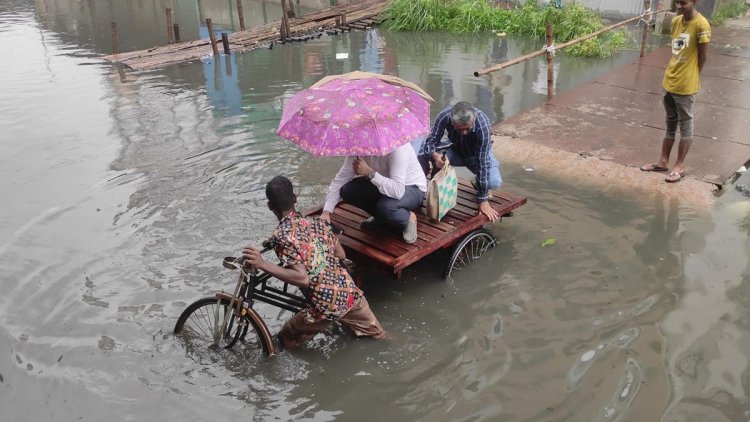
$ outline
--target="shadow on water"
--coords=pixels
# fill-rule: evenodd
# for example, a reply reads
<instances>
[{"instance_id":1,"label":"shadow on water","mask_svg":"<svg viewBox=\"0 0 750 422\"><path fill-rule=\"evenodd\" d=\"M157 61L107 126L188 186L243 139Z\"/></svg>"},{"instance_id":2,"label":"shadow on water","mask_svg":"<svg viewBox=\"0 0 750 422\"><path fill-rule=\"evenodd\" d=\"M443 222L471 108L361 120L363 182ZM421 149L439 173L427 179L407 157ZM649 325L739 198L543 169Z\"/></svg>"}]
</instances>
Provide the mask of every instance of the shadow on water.
<instances>
[{"instance_id":1,"label":"shadow on water","mask_svg":"<svg viewBox=\"0 0 750 422\"><path fill-rule=\"evenodd\" d=\"M446 255L432 257L407 270L401 282L380 273L367 274L366 290L374 310L394 339L380 342L352 339L337 326L304 349L267 359L246 346L219 353L193 351L170 333L177 316L189 302L233 283L233 276L220 267L220 258L266 237L276 223L264 205L263 182L282 172L296 184L301 209L319 203L340 159L314 159L273 135L286 98L326 75L358 69L395 74L423 85L438 101L432 112L457 99L472 100L497 121L539 104L545 98L544 63L533 61L487 78L473 78L471 71L538 48L538 43L510 38L440 34L395 34L374 29L149 72L133 72L101 64L95 57L108 51L107 25L115 12L122 28L139 35L122 44L138 48L158 43L162 34L155 22L140 29L138 22L152 22L166 2L127 3L0 0L0 46L12 54L24 51L24 60L0 62L5 101L0 103L0 195L13 205L0 212L0 322L0 339L7 358L0 360L0 404L8 420L145 419L209 420L241 416L256 420L660 420L740 420L747 417L748 347L749 278L748 201L738 190L723 196L710 214L688 208L675 199L625 197L581 188L509 165L502 168L507 190L530 198L514 217L492 227L500 245L450 283L439 279ZM604 62L559 57L559 90L569 89L635 57L629 51ZM259 310L273 332L290 314L261 304ZM202 2L200 17L218 3Z\"/></svg>"}]
</instances>

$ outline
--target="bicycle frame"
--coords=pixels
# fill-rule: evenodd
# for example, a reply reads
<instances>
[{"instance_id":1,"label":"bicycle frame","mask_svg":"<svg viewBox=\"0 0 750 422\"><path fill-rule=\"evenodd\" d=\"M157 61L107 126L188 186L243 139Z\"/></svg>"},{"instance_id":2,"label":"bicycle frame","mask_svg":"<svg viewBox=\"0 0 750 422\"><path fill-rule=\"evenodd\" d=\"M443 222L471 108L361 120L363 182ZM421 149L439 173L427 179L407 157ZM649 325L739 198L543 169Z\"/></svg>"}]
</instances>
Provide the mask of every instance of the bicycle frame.
<instances>
[{"instance_id":1,"label":"bicycle frame","mask_svg":"<svg viewBox=\"0 0 750 422\"><path fill-rule=\"evenodd\" d=\"M216 294L217 299L225 298L229 300L229 306L232 311L225 314L221 327L215 327L213 347L218 347L223 337L231 316L242 318L244 308L252 308L255 299L294 313L298 312L307 306L307 299L303 296L295 294L290 291L288 283L282 282L284 287L280 289L269 285L271 275L253 268L245 269L243 264L244 260L226 256L223 261L223 267L230 269L239 269L240 273L233 293L231 297L227 292L221 291ZM266 248L261 253L267 252L271 248Z\"/></svg>"}]
</instances>

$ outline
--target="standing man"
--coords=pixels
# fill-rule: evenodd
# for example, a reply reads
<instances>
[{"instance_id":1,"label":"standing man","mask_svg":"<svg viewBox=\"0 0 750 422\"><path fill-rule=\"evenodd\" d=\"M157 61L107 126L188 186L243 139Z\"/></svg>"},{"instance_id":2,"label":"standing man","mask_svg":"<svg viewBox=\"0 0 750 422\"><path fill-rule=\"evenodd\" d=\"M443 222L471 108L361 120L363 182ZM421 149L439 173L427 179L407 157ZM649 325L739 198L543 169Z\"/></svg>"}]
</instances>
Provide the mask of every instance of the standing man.
<instances>
[{"instance_id":1,"label":"standing man","mask_svg":"<svg viewBox=\"0 0 750 422\"><path fill-rule=\"evenodd\" d=\"M340 262L346 255L333 232L330 224L318 218L304 217L295 211L296 198L291 182L283 176L277 176L265 185L269 208L280 222L271 239L280 262L280 266L266 261L258 249L248 245L242 252L247 263L282 281L298 287L309 302L309 306L296 314L284 324L277 337L286 348L295 348L307 341L336 321L351 329L356 336L367 336L378 339L384 338L386 333L371 310L363 293L354 283L350 275Z\"/></svg>"},{"instance_id":2,"label":"standing man","mask_svg":"<svg viewBox=\"0 0 750 422\"><path fill-rule=\"evenodd\" d=\"M707 50L711 35L710 23L695 8L696 0L676 0L677 15L673 19L671 24L672 44L672 56L665 72L662 86L665 91L663 101L666 113L666 133L663 141L660 160L656 163L641 166L641 171L668 171L669 161L672 148L676 138L677 127L679 126L681 135L676 162L671 172L665 180L670 183L678 182L685 176L684 161L690 148L693 137L693 112L696 94L700 89L699 75L707 59Z\"/></svg>"},{"instance_id":3,"label":"standing man","mask_svg":"<svg viewBox=\"0 0 750 422\"><path fill-rule=\"evenodd\" d=\"M466 166L476 177L477 199L480 203L480 211L492 221L498 219L498 214L489 203L489 190L499 188L502 182L499 164L492 151L492 144L489 119L483 112L467 102L460 102L452 106L447 107L437 115L430 135L426 138L419 155L420 161L426 172L427 164L431 159L437 168L441 168L445 165L441 154L436 151L436 147L446 131L452 146L445 154L452 166Z\"/></svg>"},{"instance_id":4,"label":"standing man","mask_svg":"<svg viewBox=\"0 0 750 422\"><path fill-rule=\"evenodd\" d=\"M330 222L330 214L340 199L365 211L372 216L361 222L362 227L371 229L381 225L393 227L401 229L404 242L411 244L417 240L417 217L413 211L421 207L427 188L426 178L412 146L406 143L385 156L347 157L339 172L330 184L321 218Z\"/></svg>"}]
</instances>

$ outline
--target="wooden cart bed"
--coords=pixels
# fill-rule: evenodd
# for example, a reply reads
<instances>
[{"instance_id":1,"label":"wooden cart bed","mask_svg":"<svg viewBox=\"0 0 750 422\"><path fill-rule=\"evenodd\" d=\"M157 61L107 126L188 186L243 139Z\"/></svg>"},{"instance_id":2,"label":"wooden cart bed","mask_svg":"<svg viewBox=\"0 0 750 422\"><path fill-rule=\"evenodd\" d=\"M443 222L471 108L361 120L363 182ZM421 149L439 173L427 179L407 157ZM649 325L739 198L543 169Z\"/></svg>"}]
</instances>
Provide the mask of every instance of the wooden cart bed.
<instances>
[{"instance_id":1,"label":"wooden cart bed","mask_svg":"<svg viewBox=\"0 0 750 422\"><path fill-rule=\"evenodd\" d=\"M479 204L476 200L476 191L468 181L459 179L459 192L457 205L439 222L434 222L424 215L424 206L418 213L418 240L413 244L404 243L399 232L382 229L364 229L360 227L360 222L369 216L366 212L349 204L339 203L332 215L332 222L345 231L340 237L342 244L348 253L368 258L391 269L395 276L399 277L403 269L438 250L452 246L466 235L480 228L489 222L488 218L478 212ZM507 216L514 210L527 202L526 198L499 191L491 191L492 195L490 203L500 216ZM319 215L323 207L317 207L306 212L305 215Z\"/></svg>"}]
</instances>

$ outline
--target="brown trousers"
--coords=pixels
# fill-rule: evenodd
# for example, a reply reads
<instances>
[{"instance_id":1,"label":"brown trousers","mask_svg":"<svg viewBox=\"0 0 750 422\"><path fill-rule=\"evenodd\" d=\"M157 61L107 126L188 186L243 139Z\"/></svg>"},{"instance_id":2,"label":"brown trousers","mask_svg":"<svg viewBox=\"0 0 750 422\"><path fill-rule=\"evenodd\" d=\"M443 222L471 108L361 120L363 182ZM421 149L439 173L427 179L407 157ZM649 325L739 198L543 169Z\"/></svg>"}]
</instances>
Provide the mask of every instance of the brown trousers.
<instances>
[{"instance_id":1,"label":"brown trousers","mask_svg":"<svg viewBox=\"0 0 750 422\"><path fill-rule=\"evenodd\" d=\"M308 311L305 309L296 314L289 320L284 325L277 336L285 347L291 349L298 347L311 339L316 335L329 327L333 321L325 319L320 319L312 317ZM360 301L336 321L352 330L356 336L368 336L377 339L385 338L385 331L382 327L370 308L366 298L361 297Z\"/></svg>"}]
</instances>

